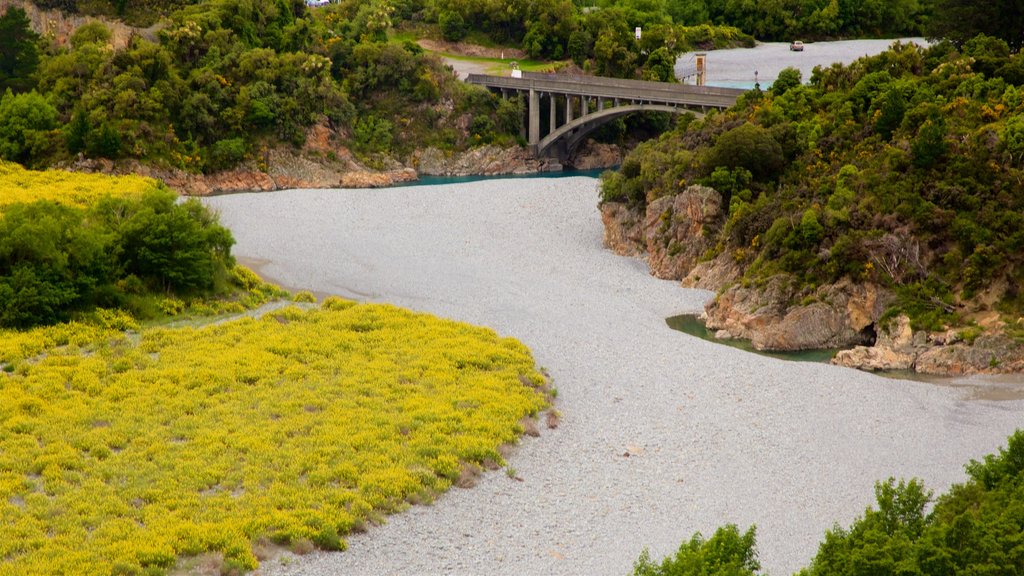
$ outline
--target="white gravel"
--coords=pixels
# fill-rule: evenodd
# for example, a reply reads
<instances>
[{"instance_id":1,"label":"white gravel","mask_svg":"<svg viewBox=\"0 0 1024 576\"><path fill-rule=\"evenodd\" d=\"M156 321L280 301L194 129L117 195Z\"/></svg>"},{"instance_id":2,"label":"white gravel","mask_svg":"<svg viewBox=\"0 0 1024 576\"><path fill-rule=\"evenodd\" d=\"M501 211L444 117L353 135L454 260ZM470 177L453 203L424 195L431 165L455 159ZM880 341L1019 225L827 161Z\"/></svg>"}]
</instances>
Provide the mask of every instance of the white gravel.
<instances>
[{"instance_id":1,"label":"white gravel","mask_svg":"<svg viewBox=\"0 0 1024 576\"><path fill-rule=\"evenodd\" d=\"M890 477L919 477L937 491L965 478L962 464L996 450L1021 422L1022 401L991 402L968 399L966 390L883 378L833 366L773 360L704 341L668 329L664 317L699 310L710 294L652 278L643 263L604 251L594 178L490 180L467 184L368 190L303 190L207 198L237 237L236 255L268 261L261 272L285 285L373 301L383 301L491 327L526 343L555 379L562 425L536 439L525 439L510 460L522 482L498 472L487 474L475 489L453 489L431 506L417 506L350 540L349 551L267 561L261 571L264 575L388 574L575 575L626 574L645 545L660 558L697 530L709 535L722 523L757 524L761 563L772 574L787 574L806 564L832 523L848 524L873 501L873 482Z\"/></svg>"}]
</instances>

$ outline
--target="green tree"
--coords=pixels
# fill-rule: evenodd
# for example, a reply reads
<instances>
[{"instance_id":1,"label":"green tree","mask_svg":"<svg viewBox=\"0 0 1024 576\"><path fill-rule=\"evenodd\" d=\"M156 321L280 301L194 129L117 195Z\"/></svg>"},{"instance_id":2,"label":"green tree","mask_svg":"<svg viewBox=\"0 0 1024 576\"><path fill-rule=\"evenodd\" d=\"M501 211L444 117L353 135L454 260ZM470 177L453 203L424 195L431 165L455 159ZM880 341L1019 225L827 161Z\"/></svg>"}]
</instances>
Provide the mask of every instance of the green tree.
<instances>
[{"instance_id":1,"label":"green tree","mask_svg":"<svg viewBox=\"0 0 1024 576\"><path fill-rule=\"evenodd\" d=\"M82 211L50 202L41 201L29 204L16 204L8 207L0 220L0 326L21 328L66 320L71 312L92 303L94 293L98 287L110 283L109 239L83 219Z\"/></svg>"},{"instance_id":2,"label":"green tree","mask_svg":"<svg viewBox=\"0 0 1024 576\"><path fill-rule=\"evenodd\" d=\"M0 91L10 89L16 92L28 91L34 85L31 76L38 66L39 58L37 43L39 36L30 28L30 22L22 8L10 6L0 18Z\"/></svg>"},{"instance_id":3,"label":"green tree","mask_svg":"<svg viewBox=\"0 0 1024 576\"><path fill-rule=\"evenodd\" d=\"M57 111L43 96L34 91L15 95L9 89L0 100L0 158L11 160L28 165L37 164L53 145L51 131L55 129L57 124Z\"/></svg>"},{"instance_id":4,"label":"green tree","mask_svg":"<svg viewBox=\"0 0 1024 576\"><path fill-rule=\"evenodd\" d=\"M215 217L195 199L177 204L175 194L168 189L148 191L139 201L109 199L97 206L97 212L108 219L114 230L116 251L118 255L122 274L136 276L148 284L151 289L187 293L214 289L216 275L232 264L230 249L234 242L229 231L218 224Z\"/></svg>"},{"instance_id":5,"label":"green tree","mask_svg":"<svg viewBox=\"0 0 1024 576\"><path fill-rule=\"evenodd\" d=\"M444 39L450 41L456 42L462 40L466 35L468 31L465 22L458 12L447 10L441 13L438 18L438 23Z\"/></svg>"},{"instance_id":6,"label":"green tree","mask_svg":"<svg viewBox=\"0 0 1024 576\"><path fill-rule=\"evenodd\" d=\"M688 541L684 541L675 554L664 558L660 564L652 562L648 551L644 550L634 566L633 572L634 576L755 576L761 568L757 560L755 527L751 526L747 531L741 534L735 525L730 524L716 530L715 534L709 539L705 540L699 532Z\"/></svg>"},{"instance_id":7,"label":"green tree","mask_svg":"<svg viewBox=\"0 0 1024 576\"><path fill-rule=\"evenodd\" d=\"M948 39L959 47L978 34L986 34L1004 40L1015 53L1024 46L1024 36L1020 33L1024 28L1024 8L1018 0L992 0L981 2L974 0L935 0L932 12L928 22L928 35L934 38Z\"/></svg>"},{"instance_id":8,"label":"green tree","mask_svg":"<svg viewBox=\"0 0 1024 576\"><path fill-rule=\"evenodd\" d=\"M770 180L776 177L784 167L785 163L781 145L774 139L769 131L759 125L745 123L719 136L714 146L709 150L704 162L705 170L710 174L717 166L733 169L742 167L749 171L756 180Z\"/></svg>"},{"instance_id":9,"label":"green tree","mask_svg":"<svg viewBox=\"0 0 1024 576\"><path fill-rule=\"evenodd\" d=\"M771 86L771 91L774 96L780 96L786 93L789 89L797 87L801 85L802 77L801 71L793 67L787 67L780 71L778 76Z\"/></svg>"}]
</instances>

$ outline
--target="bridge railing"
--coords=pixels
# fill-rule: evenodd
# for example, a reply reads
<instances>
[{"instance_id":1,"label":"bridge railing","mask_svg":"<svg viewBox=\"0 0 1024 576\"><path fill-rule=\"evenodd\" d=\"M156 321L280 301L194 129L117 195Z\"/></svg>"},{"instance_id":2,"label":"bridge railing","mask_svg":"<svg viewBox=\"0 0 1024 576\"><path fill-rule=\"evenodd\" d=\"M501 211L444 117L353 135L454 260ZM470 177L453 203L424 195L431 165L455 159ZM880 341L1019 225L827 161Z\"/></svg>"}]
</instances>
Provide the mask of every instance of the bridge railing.
<instances>
[{"instance_id":1,"label":"bridge railing","mask_svg":"<svg viewBox=\"0 0 1024 576\"><path fill-rule=\"evenodd\" d=\"M601 78L550 74L524 74L523 78L470 74L466 82L496 88L503 88L524 91L533 89L540 92L593 98L616 99L623 101L661 103L674 105L725 108L731 107L743 90L733 89L700 87L677 84Z\"/></svg>"},{"instance_id":2,"label":"bridge railing","mask_svg":"<svg viewBox=\"0 0 1024 576\"><path fill-rule=\"evenodd\" d=\"M697 94L730 96L736 99L747 90L733 88L704 86L698 86L675 83L613 78L594 76L554 73L523 72L521 76L525 79L548 80L564 80L583 83L592 86L609 86L640 89L645 90L664 90L672 92L681 92Z\"/></svg>"}]
</instances>

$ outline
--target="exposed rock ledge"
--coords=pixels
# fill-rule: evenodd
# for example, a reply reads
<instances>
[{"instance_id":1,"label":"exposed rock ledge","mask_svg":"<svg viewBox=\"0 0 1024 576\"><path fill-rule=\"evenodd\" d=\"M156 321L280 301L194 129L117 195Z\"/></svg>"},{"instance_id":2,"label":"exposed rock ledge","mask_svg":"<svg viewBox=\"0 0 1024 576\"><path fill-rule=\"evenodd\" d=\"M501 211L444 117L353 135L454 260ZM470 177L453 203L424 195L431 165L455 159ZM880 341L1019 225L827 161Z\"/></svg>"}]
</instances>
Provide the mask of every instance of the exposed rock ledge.
<instances>
[{"instance_id":1,"label":"exposed rock ledge","mask_svg":"<svg viewBox=\"0 0 1024 576\"><path fill-rule=\"evenodd\" d=\"M856 283L848 279L813 289L797 286L790 275L777 275L758 285L746 285L739 281L743 271L730 254L723 253L711 260L701 260L714 243L711 239L724 224L726 216L719 193L708 187L690 186L675 196L653 199L642 212L622 203L609 202L601 205L605 246L620 255L645 257L654 276L681 281L683 286L719 291L718 296L706 305L704 315L707 327L719 337L749 339L757 350L792 350L851 347L837 355L833 363L868 370L907 370L940 375L1024 372L1024 348L995 327L966 343L956 331L936 333L914 332L905 316L882 323L881 316L895 297L889 290L871 283Z\"/></svg>"},{"instance_id":2,"label":"exposed rock ledge","mask_svg":"<svg viewBox=\"0 0 1024 576\"><path fill-rule=\"evenodd\" d=\"M179 192L187 195L202 196L221 193L263 191L298 188L361 188L384 187L417 180L421 175L442 176L460 176L473 175L490 176L527 174L561 170L562 166L553 160L531 158L526 150L518 147L504 148L490 145L474 148L461 153L448 154L432 148L414 152L407 165L388 159L383 170L374 170L361 165L345 147L311 146L307 141L307 147L301 151L283 148L267 150L259 161L251 160L234 169L208 174L196 174L173 168L160 168L132 160L117 161L82 159L61 167L74 171L113 174L136 174L160 179ZM596 144L576 157L587 167L607 167L617 164L622 157L617 148Z\"/></svg>"},{"instance_id":3,"label":"exposed rock ledge","mask_svg":"<svg viewBox=\"0 0 1024 576\"><path fill-rule=\"evenodd\" d=\"M941 375L953 375L1015 373L1024 372L1024 349L1009 337L999 333L981 334L970 343L963 341L963 333L952 330L941 332L912 331L908 317L902 315L887 321L873 347L858 346L849 350L840 351L833 360L833 364L874 371L897 370L912 370L919 373Z\"/></svg>"}]
</instances>

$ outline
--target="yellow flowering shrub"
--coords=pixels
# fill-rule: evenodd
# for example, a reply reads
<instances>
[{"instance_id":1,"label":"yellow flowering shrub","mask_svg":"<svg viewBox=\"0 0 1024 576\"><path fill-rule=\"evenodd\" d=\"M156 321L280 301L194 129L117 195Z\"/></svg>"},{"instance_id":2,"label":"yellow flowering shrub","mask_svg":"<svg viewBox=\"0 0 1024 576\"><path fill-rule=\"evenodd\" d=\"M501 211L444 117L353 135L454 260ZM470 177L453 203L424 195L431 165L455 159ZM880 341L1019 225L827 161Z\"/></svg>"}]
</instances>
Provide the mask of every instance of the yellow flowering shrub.
<instances>
[{"instance_id":1,"label":"yellow flowering shrub","mask_svg":"<svg viewBox=\"0 0 1024 576\"><path fill-rule=\"evenodd\" d=\"M38 171L28 170L15 163L0 161L0 212L5 206L16 203L28 203L40 200L52 200L59 203L83 208L91 205L104 196L139 196L145 191L161 185L156 180L139 176L111 176L99 174L85 174L58 170Z\"/></svg>"},{"instance_id":2,"label":"yellow flowering shrub","mask_svg":"<svg viewBox=\"0 0 1024 576\"><path fill-rule=\"evenodd\" d=\"M219 551L233 567L255 568L252 543L261 537L284 543L309 540L324 548L344 548L344 535L367 520L448 488L464 462L501 461L497 448L518 438L520 418L544 408L545 400L536 388L543 381L524 345L484 329L384 305L358 305L332 297L321 309L286 308L258 319L246 318L199 328L140 328L114 313L102 312L94 324L67 324L21 332L0 332L0 576L163 572L183 556Z\"/></svg>"}]
</instances>

